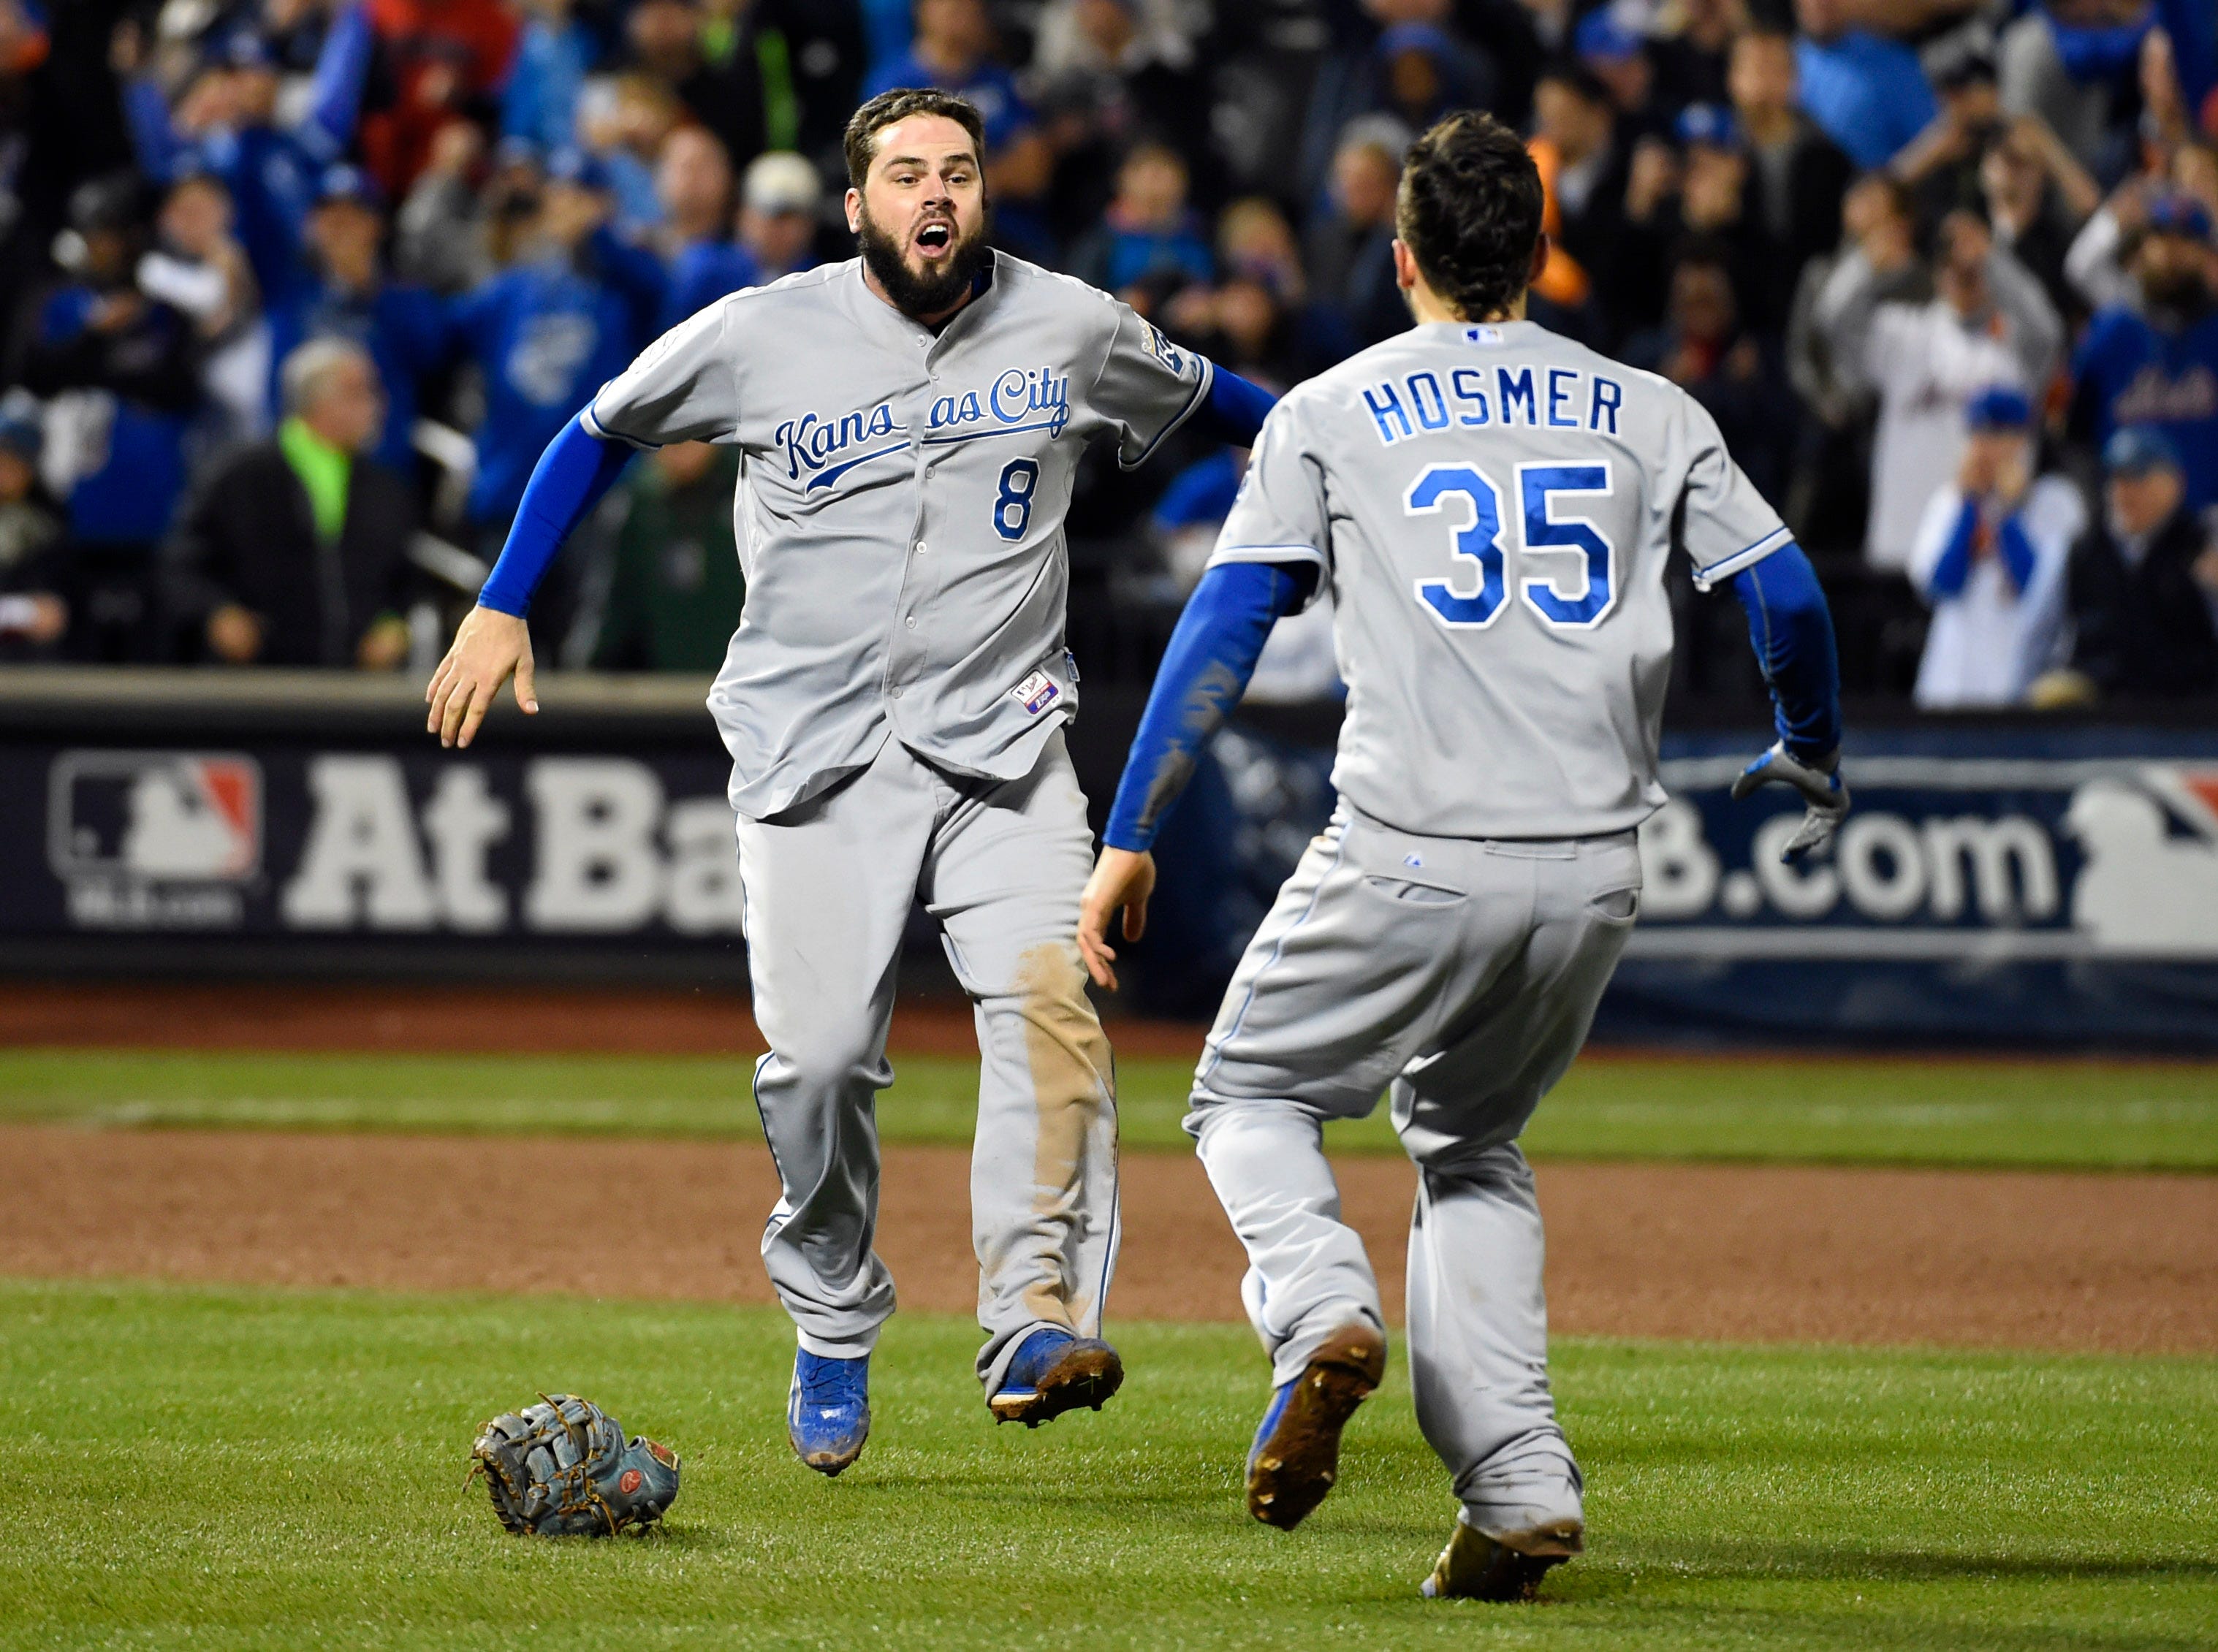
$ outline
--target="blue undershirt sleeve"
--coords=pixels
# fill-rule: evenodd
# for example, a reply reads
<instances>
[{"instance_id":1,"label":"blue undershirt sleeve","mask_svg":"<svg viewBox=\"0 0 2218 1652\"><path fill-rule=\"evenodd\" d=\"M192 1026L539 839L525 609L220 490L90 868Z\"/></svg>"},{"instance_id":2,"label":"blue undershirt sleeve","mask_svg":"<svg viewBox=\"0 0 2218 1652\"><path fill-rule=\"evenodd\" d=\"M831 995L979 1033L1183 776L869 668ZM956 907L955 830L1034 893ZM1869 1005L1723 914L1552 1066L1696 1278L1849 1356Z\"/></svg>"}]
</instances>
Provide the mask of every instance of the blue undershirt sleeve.
<instances>
[{"instance_id":1,"label":"blue undershirt sleeve","mask_svg":"<svg viewBox=\"0 0 2218 1652\"><path fill-rule=\"evenodd\" d=\"M1790 542L1732 577L1732 587L1747 614L1752 645L1774 700L1775 727L1784 746L1798 760L1829 769L1840 746L1842 726L1838 666L1835 636L1827 604L1812 568L1800 547Z\"/></svg>"},{"instance_id":2,"label":"blue undershirt sleeve","mask_svg":"<svg viewBox=\"0 0 2218 1652\"><path fill-rule=\"evenodd\" d=\"M1103 838L1109 846L1140 852L1150 848L1164 816L1193 772L1198 752L1243 695L1275 621L1300 609L1308 596L1315 570L1260 563L1235 563L1210 568L1191 597L1170 639L1125 766Z\"/></svg>"},{"instance_id":3,"label":"blue undershirt sleeve","mask_svg":"<svg viewBox=\"0 0 2218 1652\"><path fill-rule=\"evenodd\" d=\"M478 596L479 605L522 617L534 591L565 539L593 509L624 468L635 450L622 442L595 439L574 415L545 450L531 474L500 555Z\"/></svg>"},{"instance_id":4,"label":"blue undershirt sleeve","mask_svg":"<svg viewBox=\"0 0 2218 1652\"><path fill-rule=\"evenodd\" d=\"M1278 399L1267 391L1218 364L1214 368L1211 390L1207 400L1192 414L1191 427L1211 439L1240 447L1251 447L1264 420Z\"/></svg>"},{"instance_id":5,"label":"blue undershirt sleeve","mask_svg":"<svg viewBox=\"0 0 2218 1652\"><path fill-rule=\"evenodd\" d=\"M1979 523L1979 507L1976 499L1965 498L1948 542L1928 581L1926 593L1930 600L1937 601L1955 597L1961 592L1970 572L1973 548Z\"/></svg>"},{"instance_id":6,"label":"blue undershirt sleeve","mask_svg":"<svg viewBox=\"0 0 2218 1652\"><path fill-rule=\"evenodd\" d=\"M2004 569L2016 593L2023 597L2031 582L2036 567L2036 554L2019 517L2013 516L2004 521L1998 533L1998 551Z\"/></svg>"}]
</instances>

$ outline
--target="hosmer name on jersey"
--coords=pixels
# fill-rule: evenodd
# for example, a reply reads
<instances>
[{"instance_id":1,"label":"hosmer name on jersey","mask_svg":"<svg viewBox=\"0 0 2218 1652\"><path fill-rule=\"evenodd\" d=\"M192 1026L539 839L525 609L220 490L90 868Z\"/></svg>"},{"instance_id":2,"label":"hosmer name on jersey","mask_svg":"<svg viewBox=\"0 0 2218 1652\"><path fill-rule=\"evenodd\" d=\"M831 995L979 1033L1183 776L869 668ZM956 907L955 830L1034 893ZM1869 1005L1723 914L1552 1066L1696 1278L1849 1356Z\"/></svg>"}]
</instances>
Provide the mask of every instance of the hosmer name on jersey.
<instances>
[{"instance_id":1,"label":"hosmer name on jersey","mask_svg":"<svg viewBox=\"0 0 2218 1652\"><path fill-rule=\"evenodd\" d=\"M1360 394L1383 446L1421 434L1497 424L1616 433L1624 391L1618 381L1576 368L1530 364L1419 371L1366 387Z\"/></svg>"},{"instance_id":2,"label":"hosmer name on jersey","mask_svg":"<svg viewBox=\"0 0 2218 1652\"><path fill-rule=\"evenodd\" d=\"M925 442L936 444L1022 430L1044 430L1058 437L1070 419L1069 375L1047 368L1029 369L1013 368L998 374L985 389L941 396L930 405ZM771 437L787 458L789 480L810 473L809 490L826 486L860 461L908 449L909 425L895 418L891 400L833 417L810 412L778 424Z\"/></svg>"}]
</instances>

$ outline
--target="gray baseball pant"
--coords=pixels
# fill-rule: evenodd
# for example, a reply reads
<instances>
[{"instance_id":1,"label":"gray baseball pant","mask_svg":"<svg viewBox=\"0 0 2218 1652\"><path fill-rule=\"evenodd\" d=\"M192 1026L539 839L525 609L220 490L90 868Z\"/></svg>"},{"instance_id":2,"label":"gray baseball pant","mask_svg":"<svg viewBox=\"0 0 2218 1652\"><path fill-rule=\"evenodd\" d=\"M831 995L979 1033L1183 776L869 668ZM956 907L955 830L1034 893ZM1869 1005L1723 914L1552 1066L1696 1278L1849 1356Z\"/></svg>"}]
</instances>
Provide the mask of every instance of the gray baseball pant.
<instances>
[{"instance_id":1,"label":"gray baseball pant","mask_svg":"<svg viewBox=\"0 0 2218 1652\"><path fill-rule=\"evenodd\" d=\"M1450 1472L1467 1523L1486 1532L1514 1532L1581 1514L1582 1476L1557 1420L1546 1375L1543 1231L1531 1173L1515 1138L1577 1054L1633 925L1641 876L1633 834L1551 841L1445 839L1401 833L1343 805L1325 832L1312 843L1242 959L1199 1066L1186 1126L1249 1259L1242 1300L1273 1363L1274 1385L1294 1380L1333 1328L1356 1321L1385 1329L1378 1285L1358 1234L1341 1222L1338 1190L1320 1142L1324 1120L1366 1117L1388 1088L1391 1119L1420 1175L1409 1249L1407 1333L1418 1423Z\"/></svg>"},{"instance_id":2,"label":"gray baseball pant","mask_svg":"<svg viewBox=\"0 0 2218 1652\"><path fill-rule=\"evenodd\" d=\"M1026 1334L1044 1326L1096 1336L1117 1252L1116 1124L1111 1052L1088 997L1075 937L1079 899L1090 869L1092 841L1082 795L1059 733L1025 778L1005 783L950 776L889 738L868 767L817 797L768 820L740 819L738 832L754 1014L771 1049L757 1064L753 1091L783 1189L761 1241L766 1269L808 1351L841 1358L868 1353L895 1306L894 1281L873 1247L880 1169L874 1098L895 1076L885 1055L901 940L916 899L939 923L955 974L974 1003L982 1064L971 1187L981 1324L988 1334L977 1368L990 1393Z\"/></svg>"}]
</instances>

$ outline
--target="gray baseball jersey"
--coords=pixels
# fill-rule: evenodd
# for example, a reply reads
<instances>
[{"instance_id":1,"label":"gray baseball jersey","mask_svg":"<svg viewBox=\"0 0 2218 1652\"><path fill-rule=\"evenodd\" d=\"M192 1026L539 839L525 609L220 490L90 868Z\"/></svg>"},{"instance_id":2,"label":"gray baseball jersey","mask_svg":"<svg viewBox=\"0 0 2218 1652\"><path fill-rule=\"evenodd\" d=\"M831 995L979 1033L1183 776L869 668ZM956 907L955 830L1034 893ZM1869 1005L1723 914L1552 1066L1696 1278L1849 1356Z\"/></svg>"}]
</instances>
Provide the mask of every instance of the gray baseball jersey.
<instances>
[{"instance_id":1,"label":"gray baseball jersey","mask_svg":"<svg viewBox=\"0 0 2218 1652\"><path fill-rule=\"evenodd\" d=\"M1655 766L1673 629L1663 578L1672 548L1684 548L1704 588L1790 542L1789 532L1730 458L1712 416L1669 381L1624 367L1531 322L1425 324L1372 348L1290 393L1267 418L1213 561L1316 562L1335 602L1336 644L1349 698L1333 782L1362 814L1408 832L1442 838L1539 838L1594 836L1633 827L1665 801Z\"/></svg>"},{"instance_id":2,"label":"gray baseball jersey","mask_svg":"<svg viewBox=\"0 0 2218 1652\"><path fill-rule=\"evenodd\" d=\"M870 763L889 733L942 768L981 777L1012 780L1030 773L1047 739L1075 709L1076 675L1063 648L1068 578L1063 527L1077 461L1088 436L1113 433L1122 464L1135 466L1208 394L1212 370L1205 358L1178 350L1126 306L1086 285L997 252L987 289L936 333L877 298L865 287L859 260L821 268L722 299L667 333L598 393L584 417L589 431L646 447L691 439L739 445L744 453L734 514L748 598L709 702L734 762L733 806L749 819L774 816Z\"/></svg>"}]
</instances>

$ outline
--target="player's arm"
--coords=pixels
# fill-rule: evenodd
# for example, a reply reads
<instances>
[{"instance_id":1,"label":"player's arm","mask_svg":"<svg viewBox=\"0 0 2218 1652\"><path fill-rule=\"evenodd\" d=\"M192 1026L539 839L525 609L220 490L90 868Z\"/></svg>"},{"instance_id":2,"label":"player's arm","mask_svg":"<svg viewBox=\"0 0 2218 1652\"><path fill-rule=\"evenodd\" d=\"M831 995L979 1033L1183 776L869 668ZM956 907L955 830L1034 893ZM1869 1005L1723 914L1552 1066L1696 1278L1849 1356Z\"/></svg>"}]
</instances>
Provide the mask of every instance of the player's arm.
<instances>
[{"instance_id":1,"label":"player's arm","mask_svg":"<svg viewBox=\"0 0 2218 1652\"><path fill-rule=\"evenodd\" d=\"M1122 907L1124 939L1137 942L1144 931L1146 906L1155 878L1150 850L1163 818L1192 776L1199 752L1243 696L1275 621L1302 608L1315 584L1316 567L1245 562L1220 564L1208 569L1181 614L1157 673L1105 829L1101 855L1081 900L1079 944L1094 981L1112 990L1118 985L1107 933L1114 913Z\"/></svg>"},{"instance_id":2,"label":"player's arm","mask_svg":"<svg viewBox=\"0 0 2218 1652\"><path fill-rule=\"evenodd\" d=\"M1798 860L1829 838L1848 811L1850 797L1838 770L1842 733L1837 643L1828 606L1813 570L1800 548L1790 541L1732 577L1732 589L1746 611L1751 641L1774 702L1776 743L1746 769L1732 789L1735 800L1744 799L1766 783L1785 783L1802 795L1807 807L1803 824L1785 846L1781 858Z\"/></svg>"},{"instance_id":3,"label":"player's arm","mask_svg":"<svg viewBox=\"0 0 2218 1652\"><path fill-rule=\"evenodd\" d=\"M572 418L543 452L531 475L499 560L427 688L427 730L439 734L443 746L468 746L503 683L514 676L516 700L525 713L537 712L533 659L525 619L530 600L565 540L604 495L632 455L629 447L590 435L579 416Z\"/></svg>"},{"instance_id":4,"label":"player's arm","mask_svg":"<svg viewBox=\"0 0 2218 1652\"><path fill-rule=\"evenodd\" d=\"M530 599L565 539L590 512L622 472L633 449L684 441L731 439L738 422L736 374L724 344L725 306L706 309L664 335L563 428L536 465L496 566L427 689L427 727L448 746L468 746L503 683L514 674L517 702L529 714L537 710L530 639L524 618Z\"/></svg>"},{"instance_id":5,"label":"player's arm","mask_svg":"<svg viewBox=\"0 0 2218 1652\"><path fill-rule=\"evenodd\" d=\"M1306 605L1328 579L1330 545L1321 468L1301 451L1297 407L1281 403L1254 439L1254 459L1220 535L1217 555L1183 612L1166 652L1117 793L1098 863L1081 899L1079 943L1091 976L1111 990L1117 985L1108 930L1121 909L1124 939L1139 939L1155 874L1150 850L1160 823L1193 771L1198 753L1244 693L1274 622Z\"/></svg>"},{"instance_id":6,"label":"player's arm","mask_svg":"<svg viewBox=\"0 0 2218 1652\"><path fill-rule=\"evenodd\" d=\"M1842 731L1837 647L1830 613L1814 571L1778 516L1732 460L1713 417L1690 397L1681 396L1669 439L1685 479L1675 532L1694 564L1694 583L1705 591L1728 580L1746 611L1752 645L1774 702L1777 740L1737 779L1732 795L1738 801L1771 782L1791 785L1806 802L1806 818L1782 852L1784 859L1797 860L1828 839L1849 810L1849 794L1837 769Z\"/></svg>"},{"instance_id":7,"label":"player's arm","mask_svg":"<svg viewBox=\"0 0 2218 1652\"><path fill-rule=\"evenodd\" d=\"M1251 448L1277 399L1264 388L1213 362L1210 368L1210 387L1204 400L1193 415L1193 428L1211 439L1236 447Z\"/></svg>"}]
</instances>

